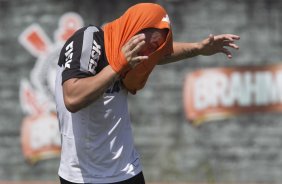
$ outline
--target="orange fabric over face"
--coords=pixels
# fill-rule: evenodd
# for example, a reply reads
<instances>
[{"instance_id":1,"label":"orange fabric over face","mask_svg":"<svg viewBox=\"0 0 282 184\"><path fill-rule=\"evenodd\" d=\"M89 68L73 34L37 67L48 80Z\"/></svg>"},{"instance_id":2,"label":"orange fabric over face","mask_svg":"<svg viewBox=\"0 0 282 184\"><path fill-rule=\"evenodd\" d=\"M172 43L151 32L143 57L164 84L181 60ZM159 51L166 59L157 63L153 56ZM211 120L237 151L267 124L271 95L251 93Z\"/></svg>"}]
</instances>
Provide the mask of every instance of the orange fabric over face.
<instances>
[{"instance_id":1,"label":"orange fabric over face","mask_svg":"<svg viewBox=\"0 0 282 184\"><path fill-rule=\"evenodd\" d=\"M172 38L172 33L168 16L165 10L159 5L151 3L141 3L131 7L119 18L105 25L103 29L104 31L104 36L106 55L110 65L117 72L122 75L125 75L123 82L126 88L134 95L138 89L139 90L143 88L150 74L155 66L164 56L173 53ZM123 54L121 50L124 44L129 41L132 37L142 30L148 28L167 29L169 30L167 35L166 40L156 51L149 55L149 59L137 65L135 68L131 69Z\"/></svg>"}]
</instances>

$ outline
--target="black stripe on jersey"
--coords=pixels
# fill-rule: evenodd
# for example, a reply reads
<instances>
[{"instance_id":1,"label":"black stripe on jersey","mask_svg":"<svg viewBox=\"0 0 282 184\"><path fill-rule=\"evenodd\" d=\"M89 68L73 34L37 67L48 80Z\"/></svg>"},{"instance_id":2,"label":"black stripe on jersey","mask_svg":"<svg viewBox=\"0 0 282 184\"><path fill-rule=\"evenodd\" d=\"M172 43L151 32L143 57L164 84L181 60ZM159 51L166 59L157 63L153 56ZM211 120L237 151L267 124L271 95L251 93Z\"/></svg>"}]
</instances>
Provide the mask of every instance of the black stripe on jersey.
<instances>
[{"instance_id":1,"label":"black stripe on jersey","mask_svg":"<svg viewBox=\"0 0 282 184\"><path fill-rule=\"evenodd\" d=\"M72 41L76 41L75 44L76 42L75 47L77 50L76 54L79 54L76 56L80 58L80 55L82 53L78 51L81 51L82 45L81 35L83 36L85 29L87 29L87 27L84 27L78 30L67 40L62 49L60 53L60 57L59 58L58 64L60 67L64 66L66 62L66 58L65 53L67 45L69 45Z\"/></svg>"}]
</instances>

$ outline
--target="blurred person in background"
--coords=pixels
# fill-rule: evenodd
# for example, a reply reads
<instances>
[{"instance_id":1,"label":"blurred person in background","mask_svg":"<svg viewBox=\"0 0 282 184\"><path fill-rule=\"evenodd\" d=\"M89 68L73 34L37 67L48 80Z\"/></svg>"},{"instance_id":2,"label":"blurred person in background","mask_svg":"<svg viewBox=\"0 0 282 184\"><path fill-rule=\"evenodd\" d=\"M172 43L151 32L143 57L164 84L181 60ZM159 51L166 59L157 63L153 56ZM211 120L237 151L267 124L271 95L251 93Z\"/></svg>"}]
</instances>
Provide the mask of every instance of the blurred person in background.
<instances>
[{"instance_id":1,"label":"blurred person in background","mask_svg":"<svg viewBox=\"0 0 282 184\"><path fill-rule=\"evenodd\" d=\"M228 48L239 48L234 42L240 37L232 34L212 35L198 43L178 42L173 42L169 18L165 10L160 5L149 3L142 3L131 7L119 18L107 24L102 28L94 26L88 26L80 29L67 41L61 51L57 68L56 89L56 102L62 142L62 148L60 164L58 173L61 183L88 183L145 184L139 155L134 146L130 120L127 103L128 92L134 94L144 86L155 65L171 63L200 55L208 56L218 53L225 53L229 59L232 55Z\"/></svg>"}]
</instances>

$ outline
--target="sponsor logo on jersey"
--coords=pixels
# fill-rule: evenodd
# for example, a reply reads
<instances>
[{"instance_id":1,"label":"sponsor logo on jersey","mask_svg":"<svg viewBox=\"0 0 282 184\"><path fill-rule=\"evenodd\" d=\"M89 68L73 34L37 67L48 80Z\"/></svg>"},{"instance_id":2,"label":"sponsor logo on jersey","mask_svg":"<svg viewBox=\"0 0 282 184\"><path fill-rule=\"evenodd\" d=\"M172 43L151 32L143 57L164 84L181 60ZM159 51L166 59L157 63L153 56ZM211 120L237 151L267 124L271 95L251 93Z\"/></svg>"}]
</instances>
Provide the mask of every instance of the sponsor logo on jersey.
<instances>
[{"instance_id":1,"label":"sponsor logo on jersey","mask_svg":"<svg viewBox=\"0 0 282 184\"><path fill-rule=\"evenodd\" d=\"M98 62L100 58L101 52L101 47L94 39L93 41L91 53L90 59L88 67L88 71L91 72L94 76L96 73L96 71L95 70L98 64Z\"/></svg>"},{"instance_id":2,"label":"sponsor logo on jersey","mask_svg":"<svg viewBox=\"0 0 282 184\"><path fill-rule=\"evenodd\" d=\"M202 123L203 121L215 119L220 119L241 114L260 112L282 112L282 65L270 65L272 66L256 67L248 67L226 68L205 69L196 71L188 75L184 87L184 105L187 118L196 124Z\"/></svg>"},{"instance_id":3,"label":"sponsor logo on jersey","mask_svg":"<svg viewBox=\"0 0 282 184\"><path fill-rule=\"evenodd\" d=\"M22 121L21 136L21 141L23 154L29 163L35 163L43 159L58 157L60 152L60 137L58 125L58 121L56 117L56 113L54 96L55 90L55 82L56 68L60 51L60 50L65 42L75 31L83 26L83 20L77 13L66 13L60 18L58 28L54 33L54 42L49 38L41 26L37 24L32 24L21 33L19 37L19 41L24 48L31 54L37 58L34 66L30 72L30 78L23 78L20 84L20 104L25 116ZM72 61L72 45L70 43L67 49L67 63Z\"/></svg>"},{"instance_id":4,"label":"sponsor logo on jersey","mask_svg":"<svg viewBox=\"0 0 282 184\"><path fill-rule=\"evenodd\" d=\"M70 63L72 62L73 52L73 41L66 46L65 58L66 56L65 68L70 68Z\"/></svg>"}]
</instances>

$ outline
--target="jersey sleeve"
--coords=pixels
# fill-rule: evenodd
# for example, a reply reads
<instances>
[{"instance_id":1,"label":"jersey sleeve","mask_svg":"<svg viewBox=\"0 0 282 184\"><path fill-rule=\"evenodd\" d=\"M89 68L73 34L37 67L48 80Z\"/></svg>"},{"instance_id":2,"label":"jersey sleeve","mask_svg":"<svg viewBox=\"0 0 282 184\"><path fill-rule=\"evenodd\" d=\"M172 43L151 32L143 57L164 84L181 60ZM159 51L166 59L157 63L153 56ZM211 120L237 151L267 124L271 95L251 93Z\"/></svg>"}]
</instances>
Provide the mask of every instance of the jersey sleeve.
<instances>
[{"instance_id":1,"label":"jersey sleeve","mask_svg":"<svg viewBox=\"0 0 282 184\"><path fill-rule=\"evenodd\" d=\"M102 56L102 47L100 42L104 43L99 32L102 31L93 26L89 26L78 31L68 40L62 49L60 54L59 61L59 66L63 67L62 78L62 83L69 79L74 78L83 78L93 76L98 72L99 67L97 67L99 62L103 59Z\"/></svg>"}]
</instances>

